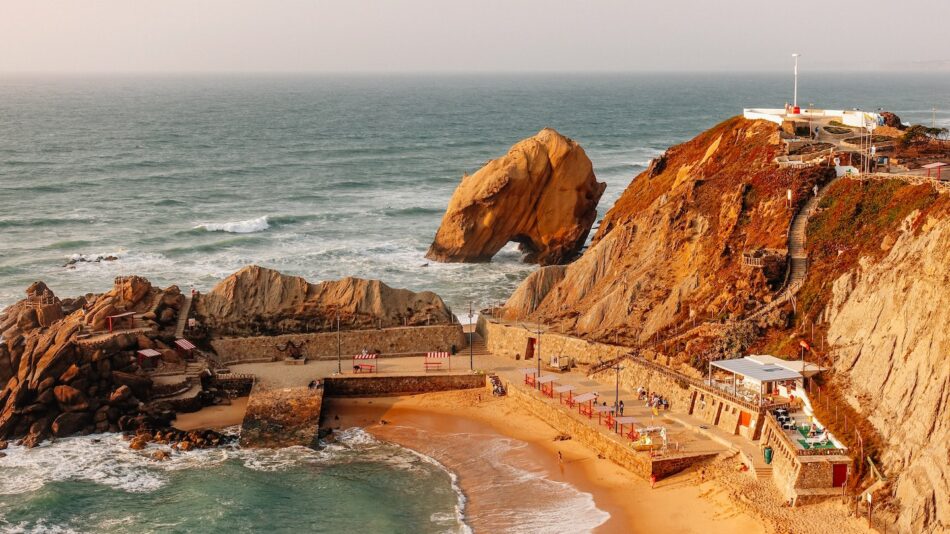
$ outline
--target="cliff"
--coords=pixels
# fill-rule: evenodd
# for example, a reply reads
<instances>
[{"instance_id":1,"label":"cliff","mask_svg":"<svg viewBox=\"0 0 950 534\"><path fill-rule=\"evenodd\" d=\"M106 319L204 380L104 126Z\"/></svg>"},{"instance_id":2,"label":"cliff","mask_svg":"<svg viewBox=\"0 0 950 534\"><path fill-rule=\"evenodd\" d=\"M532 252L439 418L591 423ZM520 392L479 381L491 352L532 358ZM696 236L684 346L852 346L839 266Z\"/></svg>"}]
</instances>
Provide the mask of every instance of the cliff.
<instances>
[{"instance_id":1,"label":"cliff","mask_svg":"<svg viewBox=\"0 0 950 534\"><path fill-rule=\"evenodd\" d=\"M605 342L635 344L674 325L691 320L718 319L741 315L771 299L772 292L783 282L783 275L743 267L742 253L786 248L786 233L794 210L807 198L813 185L826 183L834 173L829 168L779 169L772 161L783 149L778 130L772 123L733 118L685 143L672 148L634 179L605 217L588 250L575 262L561 269L546 269L531 276L505 305L507 318L538 320L557 330ZM794 192L794 205L786 205L786 190Z\"/></svg>"},{"instance_id":2,"label":"cliff","mask_svg":"<svg viewBox=\"0 0 950 534\"><path fill-rule=\"evenodd\" d=\"M588 339L635 347L646 345L651 338L662 342L650 345L683 370L725 353L766 353L797 358L799 339L808 339L814 348L808 358L832 369L822 375L822 389L835 406L818 404L819 417L858 454L855 423L863 438L861 448L889 480L876 497L894 515L900 532L944 532L950 527L950 331L945 326L950 320L950 189L916 178L833 179L832 169L821 166L782 170L773 160L784 149L775 125L733 118L668 151L634 180L604 219L588 250L571 265L544 267L531 274L511 296L502 311L506 318L541 322L549 328ZM798 211L806 257L803 282L794 299L774 301L785 282L784 271L746 265L742 257L767 257L769 250L789 247L790 222ZM816 183L822 191L813 211L803 209ZM840 409L851 422L839 425L834 414ZM939 155L929 153L928 158L950 156L945 143ZM785 203L788 188L794 193L791 207ZM687 329L693 321L710 327ZM895 152L906 160L905 148Z\"/></svg>"},{"instance_id":3,"label":"cliff","mask_svg":"<svg viewBox=\"0 0 950 534\"><path fill-rule=\"evenodd\" d=\"M444 262L487 262L510 241L517 242L526 253L525 261L544 265L563 263L572 259L583 246L597 214L596 207L607 184L597 182L591 162L582 148L575 142L550 129L544 129L536 135L514 145L504 157L491 161L471 176L465 176L453 194L433 242L426 256L431 259Z\"/></svg>"},{"instance_id":4,"label":"cliff","mask_svg":"<svg viewBox=\"0 0 950 534\"><path fill-rule=\"evenodd\" d=\"M343 329L450 323L454 320L452 313L439 296L431 292L417 292L392 288L377 280L368 280L349 277L338 281L329 281L312 284L300 277L284 275L277 271L256 266L249 266L229 276L214 287L209 293L200 295L195 308L200 321L216 334L237 335L326 331L335 329L335 319L338 315Z\"/></svg>"}]
</instances>

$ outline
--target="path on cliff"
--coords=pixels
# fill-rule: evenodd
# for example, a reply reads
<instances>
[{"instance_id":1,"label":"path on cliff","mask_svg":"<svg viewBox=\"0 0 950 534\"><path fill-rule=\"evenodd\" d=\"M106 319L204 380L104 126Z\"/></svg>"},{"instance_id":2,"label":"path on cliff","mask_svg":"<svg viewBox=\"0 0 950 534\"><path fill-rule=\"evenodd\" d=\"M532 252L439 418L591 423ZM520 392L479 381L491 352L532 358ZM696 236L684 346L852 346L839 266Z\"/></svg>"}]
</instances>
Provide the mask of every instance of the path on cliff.
<instances>
[{"instance_id":1,"label":"path on cliff","mask_svg":"<svg viewBox=\"0 0 950 534\"><path fill-rule=\"evenodd\" d=\"M186 328L192 302L192 296L186 296L178 315L175 333L175 337L180 339L184 337L184 332Z\"/></svg>"}]
</instances>

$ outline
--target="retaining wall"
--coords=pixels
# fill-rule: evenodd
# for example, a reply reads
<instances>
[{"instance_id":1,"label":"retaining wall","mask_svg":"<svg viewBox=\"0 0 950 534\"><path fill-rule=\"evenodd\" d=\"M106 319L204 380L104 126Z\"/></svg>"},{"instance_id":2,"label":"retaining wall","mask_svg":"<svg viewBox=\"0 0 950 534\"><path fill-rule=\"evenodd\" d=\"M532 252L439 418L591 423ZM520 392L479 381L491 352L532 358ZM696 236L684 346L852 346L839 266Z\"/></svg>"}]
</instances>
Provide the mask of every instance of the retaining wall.
<instances>
[{"instance_id":1,"label":"retaining wall","mask_svg":"<svg viewBox=\"0 0 950 534\"><path fill-rule=\"evenodd\" d=\"M416 355L431 351L450 351L453 346L459 350L468 345L460 324L362 330L340 331L339 336L340 351L346 358L365 349L385 355ZM307 359L336 359L338 351L338 334L334 332L216 339L210 342L221 362L227 364L282 360L290 354L277 349L291 341L296 345L303 344L299 350Z\"/></svg>"},{"instance_id":2,"label":"retaining wall","mask_svg":"<svg viewBox=\"0 0 950 534\"><path fill-rule=\"evenodd\" d=\"M545 363L553 354L571 356L580 364L589 365L602 360L608 360L630 353L631 349L622 346L593 342L579 338L556 333L541 333L540 350ZM538 338L537 332L530 330L520 323L505 324L494 321L484 316L480 316L477 325L477 331L485 341L486 347L492 354L514 358L523 358L529 338Z\"/></svg>"},{"instance_id":3,"label":"retaining wall","mask_svg":"<svg viewBox=\"0 0 950 534\"><path fill-rule=\"evenodd\" d=\"M486 387L486 376L481 374L461 374L457 375L401 376L334 377L329 377L324 380L325 395L332 397L361 397L390 396L431 392L482 388Z\"/></svg>"},{"instance_id":4,"label":"retaining wall","mask_svg":"<svg viewBox=\"0 0 950 534\"><path fill-rule=\"evenodd\" d=\"M560 405L551 405L536 396L533 391L528 391L514 384L507 384L508 394L531 413L554 428L559 432L570 435L572 439L590 448L603 457L645 478L649 478L651 474L655 474L658 480L676 473L695 463L714 457L716 453L651 459L647 453L638 452L619 442L612 439L597 428L593 427L578 419Z\"/></svg>"}]
</instances>

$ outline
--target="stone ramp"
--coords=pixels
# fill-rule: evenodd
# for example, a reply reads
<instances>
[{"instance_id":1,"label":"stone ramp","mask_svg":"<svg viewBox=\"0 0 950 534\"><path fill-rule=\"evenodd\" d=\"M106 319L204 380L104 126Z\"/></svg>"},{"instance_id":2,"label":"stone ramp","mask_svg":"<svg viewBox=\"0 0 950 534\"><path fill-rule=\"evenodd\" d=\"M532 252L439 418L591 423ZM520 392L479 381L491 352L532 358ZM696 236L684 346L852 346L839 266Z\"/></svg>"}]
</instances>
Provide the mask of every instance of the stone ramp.
<instances>
[{"instance_id":1,"label":"stone ramp","mask_svg":"<svg viewBox=\"0 0 950 534\"><path fill-rule=\"evenodd\" d=\"M175 334L176 338L183 338L193 300L191 296L186 296L183 304L179 312L177 320Z\"/></svg>"},{"instance_id":2,"label":"stone ramp","mask_svg":"<svg viewBox=\"0 0 950 534\"><path fill-rule=\"evenodd\" d=\"M318 442L318 431L324 391L322 387L313 389L305 386L286 388L270 388L258 382L253 387L249 397L246 411L242 425L240 443L241 447L260 448L277 448L293 446L316 447Z\"/></svg>"}]
</instances>

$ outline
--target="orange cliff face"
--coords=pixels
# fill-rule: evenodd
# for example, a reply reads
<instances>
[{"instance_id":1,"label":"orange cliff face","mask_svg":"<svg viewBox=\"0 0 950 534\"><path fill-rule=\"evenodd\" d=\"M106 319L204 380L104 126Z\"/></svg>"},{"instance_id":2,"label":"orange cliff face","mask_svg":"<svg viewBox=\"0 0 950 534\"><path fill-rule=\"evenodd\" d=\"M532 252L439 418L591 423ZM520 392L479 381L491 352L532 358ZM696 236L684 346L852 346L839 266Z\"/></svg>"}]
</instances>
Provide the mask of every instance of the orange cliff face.
<instances>
[{"instance_id":1,"label":"orange cliff face","mask_svg":"<svg viewBox=\"0 0 950 534\"><path fill-rule=\"evenodd\" d=\"M597 182L591 162L582 148L575 142L550 129L544 129L536 135L514 145L504 157L489 162L473 175L464 177L451 198L446 212L426 258L444 262L487 262L510 241L518 242L526 253L525 262L549 265L570 261L582 247L596 218L596 207L607 184Z\"/></svg>"},{"instance_id":2,"label":"orange cliff face","mask_svg":"<svg viewBox=\"0 0 950 534\"><path fill-rule=\"evenodd\" d=\"M807 198L813 185L826 183L834 174L832 169L821 167L796 170L779 169L773 160L783 149L777 126L768 122L733 118L666 152L632 182L604 218L590 248L573 265L543 268L529 277L506 304L508 317L536 319L561 331L602 341L633 344L680 322L741 314L766 300L783 279L784 270L770 280L760 269L743 268L742 253L764 248L783 249L787 246L787 230L795 208ZM785 195L790 188L793 193L793 206L790 210Z\"/></svg>"}]
</instances>

